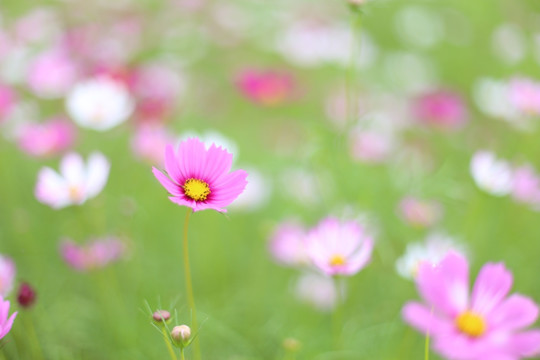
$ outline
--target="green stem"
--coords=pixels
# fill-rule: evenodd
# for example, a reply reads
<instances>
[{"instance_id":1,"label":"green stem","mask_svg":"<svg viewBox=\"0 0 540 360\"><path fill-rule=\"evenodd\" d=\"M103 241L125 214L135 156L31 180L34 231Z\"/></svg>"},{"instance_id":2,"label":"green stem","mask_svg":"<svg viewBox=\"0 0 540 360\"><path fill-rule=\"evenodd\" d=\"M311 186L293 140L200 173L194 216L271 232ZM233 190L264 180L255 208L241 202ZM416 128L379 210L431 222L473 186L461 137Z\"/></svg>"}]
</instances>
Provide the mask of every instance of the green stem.
<instances>
[{"instance_id":1,"label":"green stem","mask_svg":"<svg viewBox=\"0 0 540 360\"><path fill-rule=\"evenodd\" d=\"M336 276L333 278L336 289L336 302L333 314L333 326L334 344L335 350L341 350L342 346L342 332L343 320L342 307L341 284L339 276Z\"/></svg>"},{"instance_id":2,"label":"green stem","mask_svg":"<svg viewBox=\"0 0 540 360\"><path fill-rule=\"evenodd\" d=\"M183 245L184 267L185 276L186 290L188 297L188 302L191 313L192 321L191 325L194 331L197 332L198 328L193 290L190 267L189 258L188 233L189 220L192 210L188 209L186 213L183 235ZM199 337L197 336L194 340L194 356L195 360L201 360L201 355Z\"/></svg>"},{"instance_id":3,"label":"green stem","mask_svg":"<svg viewBox=\"0 0 540 360\"><path fill-rule=\"evenodd\" d=\"M180 351L181 360L185 360L184 349L185 348L181 348Z\"/></svg>"},{"instance_id":4,"label":"green stem","mask_svg":"<svg viewBox=\"0 0 540 360\"><path fill-rule=\"evenodd\" d=\"M429 356L430 340L429 327L427 331L426 330L425 345L425 360L429 360ZM430 315L430 320L431 320L433 313L434 310L432 305Z\"/></svg>"},{"instance_id":5,"label":"green stem","mask_svg":"<svg viewBox=\"0 0 540 360\"><path fill-rule=\"evenodd\" d=\"M26 313L22 318L24 319L23 322L27 331L27 338L30 342L32 346L30 346L33 359L44 359L44 354L43 356L42 348L36 333L34 325L29 313Z\"/></svg>"},{"instance_id":6,"label":"green stem","mask_svg":"<svg viewBox=\"0 0 540 360\"><path fill-rule=\"evenodd\" d=\"M162 332L164 340L168 350L171 360L177 360L177 358L173 348L172 347L171 342L167 333L167 330L165 326L162 327Z\"/></svg>"}]
</instances>

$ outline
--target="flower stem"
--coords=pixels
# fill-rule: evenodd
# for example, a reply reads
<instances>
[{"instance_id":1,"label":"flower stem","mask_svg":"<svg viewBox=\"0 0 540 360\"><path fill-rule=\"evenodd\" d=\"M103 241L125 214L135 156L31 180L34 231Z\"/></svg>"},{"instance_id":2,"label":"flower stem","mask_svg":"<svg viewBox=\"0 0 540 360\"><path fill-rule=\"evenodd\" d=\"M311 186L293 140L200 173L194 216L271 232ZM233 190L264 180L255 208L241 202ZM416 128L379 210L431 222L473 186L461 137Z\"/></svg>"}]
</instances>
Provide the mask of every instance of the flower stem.
<instances>
[{"instance_id":1,"label":"flower stem","mask_svg":"<svg viewBox=\"0 0 540 360\"><path fill-rule=\"evenodd\" d=\"M341 350L342 344L342 334L343 320L342 307L341 284L339 276L335 276L334 281L336 292L335 306L333 314L333 324L334 346L335 350Z\"/></svg>"},{"instance_id":2,"label":"flower stem","mask_svg":"<svg viewBox=\"0 0 540 360\"><path fill-rule=\"evenodd\" d=\"M184 348L181 348L180 351L181 360L185 360L184 352Z\"/></svg>"},{"instance_id":3,"label":"flower stem","mask_svg":"<svg viewBox=\"0 0 540 360\"><path fill-rule=\"evenodd\" d=\"M188 298L188 303L191 313L192 320L191 325L195 332L198 332L198 327L196 313L195 303L190 269L189 256L188 235L188 231L189 221L191 213L191 209L187 209L184 226L183 239L183 246L184 266L186 289L187 294ZM194 340L194 360L201 360L201 355L199 337L197 336Z\"/></svg>"},{"instance_id":4,"label":"flower stem","mask_svg":"<svg viewBox=\"0 0 540 360\"><path fill-rule=\"evenodd\" d=\"M429 326L427 332L426 330L425 345L425 360L429 360L429 353L430 341ZM430 313L430 320L431 320L433 313L434 310L432 305Z\"/></svg>"},{"instance_id":5,"label":"flower stem","mask_svg":"<svg viewBox=\"0 0 540 360\"><path fill-rule=\"evenodd\" d=\"M162 328L162 332L164 340L168 350L171 360L177 360L177 358L173 348L172 347L169 337L167 333L167 330L164 325Z\"/></svg>"}]
</instances>

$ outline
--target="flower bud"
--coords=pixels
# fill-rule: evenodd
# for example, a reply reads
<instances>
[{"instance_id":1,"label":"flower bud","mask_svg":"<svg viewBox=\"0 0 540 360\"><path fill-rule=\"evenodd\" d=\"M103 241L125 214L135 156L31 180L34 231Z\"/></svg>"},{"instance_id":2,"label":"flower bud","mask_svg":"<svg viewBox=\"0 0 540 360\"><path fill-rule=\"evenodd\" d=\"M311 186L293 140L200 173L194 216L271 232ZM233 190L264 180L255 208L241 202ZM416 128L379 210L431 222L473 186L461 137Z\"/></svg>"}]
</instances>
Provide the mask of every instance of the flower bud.
<instances>
[{"instance_id":1,"label":"flower bud","mask_svg":"<svg viewBox=\"0 0 540 360\"><path fill-rule=\"evenodd\" d=\"M169 312L165 310L157 310L157 311L153 313L152 317L155 323L161 324L168 321L169 320L171 316Z\"/></svg>"},{"instance_id":2,"label":"flower bud","mask_svg":"<svg viewBox=\"0 0 540 360\"><path fill-rule=\"evenodd\" d=\"M282 343L284 349L288 352L293 353L297 352L301 347L301 343L297 339L290 337L285 339L284 338L283 345Z\"/></svg>"},{"instance_id":3,"label":"flower bud","mask_svg":"<svg viewBox=\"0 0 540 360\"><path fill-rule=\"evenodd\" d=\"M189 326L185 325L179 325L181 326L176 326L172 329L171 333L171 337L175 344L181 347L183 347L189 344L190 336L191 338L191 330Z\"/></svg>"},{"instance_id":4,"label":"flower bud","mask_svg":"<svg viewBox=\"0 0 540 360\"><path fill-rule=\"evenodd\" d=\"M22 283L20 287L18 292L17 299L18 303L24 308L28 308L32 306L35 302L36 298L36 293L35 291L30 284L26 283Z\"/></svg>"}]
</instances>

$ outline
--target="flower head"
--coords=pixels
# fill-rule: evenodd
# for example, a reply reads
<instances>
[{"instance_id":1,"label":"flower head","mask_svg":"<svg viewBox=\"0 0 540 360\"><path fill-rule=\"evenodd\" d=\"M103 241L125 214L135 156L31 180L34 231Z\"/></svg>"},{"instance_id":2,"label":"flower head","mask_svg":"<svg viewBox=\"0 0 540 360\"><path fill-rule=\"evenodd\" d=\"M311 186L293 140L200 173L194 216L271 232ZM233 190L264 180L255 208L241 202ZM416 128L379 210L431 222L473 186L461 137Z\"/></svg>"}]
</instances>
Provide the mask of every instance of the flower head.
<instances>
[{"instance_id":1,"label":"flower head","mask_svg":"<svg viewBox=\"0 0 540 360\"><path fill-rule=\"evenodd\" d=\"M423 333L429 333L432 338L435 350L445 357L457 360L514 359L540 355L540 330L523 330L534 322L538 316L538 306L529 298L516 293L507 297L513 281L511 274L502 263L489 263L483 266L473 287L472 294L469 296L469 268L466 259L459 254L451 252L435 267L428 263L422 263L418 271L417 286L424 303L410 302L403 309L404 320Z\"/></svg>"},{"instance_id":2,"label":"flower head","mask_svg":"<svg viewBox=\"0 0 540 360\"><path fill-rule=\"evenodd\" d=\"M410 196L403 199L399 204L399 210L400 214L407 223L416 227L428 227L434 224L440 219L442 212L441 205L435 201L421 200Z\"/></svg>"},{"instance_id":3,"label":"flower head","mask_svg":"<svg viewBox=\"0 0 540 360\"><path fill-rule=\"evenodd\" d=\"M17 296L17 302L24 308L28 308L32 306L35 302L36 300L36 293L33 287L29 284L25 282L20 285L19 290Z\"/></svg>"},{"instance_id":4,"label":"flower head","mask_svg":"<svg viewBox=\"0 0 540 360\"><path fill-rule=\"evenodd\" d=\"M10 304L9 300L4 301L4 297L0 296L0 340L7 335L11 329L15 318L17 316L17 312L14 312L8 319Z\"/></svg>"},{"instance_id":5,"label":"flower head","mask_svg":"<svg viewBox=\"0 0 540 360\"><path fill-rule=\"evenodd\" d=\"M88 164L84 163L82 158L79 154L71 153L63 157L60 166L60 174L48 167L42 168L38 175L38 179L35 190L35 196L41 202L50 206L55 209L59 209L71 205L81 205L87 200L98 195L105 185L108 177L110 165L107 159L100 153L94 153L89 156Z\"/></svg>"},{"instance_id":6,"label":"flower head","mask_svg":"<svg viewBox=\"0 0 540 360\"><path fill-rule=\"evenodd\" d=\"M22 127L18 140L19 147L28 154L34 156L47 156L61 152L71 146L74 140L75 134L74 125L62 118L57 118L41 124L27 124Z\"/></svg>"},{"instance_id":7,"label":"flower head","mask_svg":"<svg viewBox=\"0 0 540 360\"><path fill-rule=\"evenodd\" d=\"M95 269L102 268L111 263L121 258L126 253L126 247L123 241L113 237L110 238L98 239L93 240L84 245L79 245L69 240L64 240L60 246L61 254L66 263L78 271L89 271Z\"/></svg>"},{"instance_id":8,"label":"flower head","mask_svg":"<svg viewBox=\"0 0 540 360\"><path fill-rule=\"evenodd\" d=\"M463 127L467 120L467 111L464 102L458 93L447 91L436 91L425 94L416 100L413 111L415 116L422 122L446 130L451 130Z\"/></svg>"},{"instance_id":9,"label":"flower head","mask_svg":"<svg viewBox=\"0 0 540 360\"><path fill-rule=\"evenodd\" d=\"M221 212L226 212L225 208L242 193L247 184L246 178L247 174L243 169L229 172L232 162L232 155L224 149L213 144L207 149L202 141L196 138L190 138L180 143L176 154L171 145L167 146L165 152L165 167L168 177L154 167L153 172L158 180L172 196L168 199L177 204L190 207L195 211L211 209Z\"/></svg>"},{"instance_id":10,"label":"flower head","mask_svg":"<svg viewBox=\"0 0 540 360\"><path fill-rule=\"evenodd\" d=\"M0 296L4 297L8 295L12 289L16 271L15 265L13 261L9 258L5 256L0 255Z\"/></svg>"},{"instance_id":11,"label":"flower head","mask_svg":"<svg viewBox=\"0 0 540 360\"><path fill-rule=\"evenodd\" d=\"M305 242L306 232L304 228L298 224L289 221L281 224L275 229L271 237L269 245L269 249L273 257L280 263L287 266L295 266L304 265L309 263L309 258L306 251Z\"/></svg>"},{"instance_id":12,"label":"flower head","mask_svg":"<svg viewBox=\"0 0 540 360\"><path fill-rule=\"evenodd\" d=\"M373 246L373 242L372 238L365 234L365 230L355 221L350 221L342 223L336 219L330 217L323 220L313 229L308 234L305 241L307 251L314 265L325 274L330 275L353 275L359 271L369 262Z\"/></svg>"},{"instance_id":13,"label":"flower head","mask_svg":"<svg viewBox=\"0 0 540 360\"><path fill-rule=\"evenodd\" d=\"M470 170L474 180L478 187L487 192L493 195L500 196L506 195L510 193L512 189L513 177L511 166L508 162L502 160L498 160L493 153L486 151L480 151L475 153L471 161Z\"/></svg>"},{"instance_id":14,"label":"flower head","mask_svg":"<svg viewBox=\"0 0 540 360\"><path fill-rule=\"evenodd\" d=\"M255 103L262 105L269 106L278 105L290 99L293 95L295 85L293 77L289 74L284 72L271 71L245 70L238 75L237 81L237 85L242 94Z\"/></svg>"}]
</instances>

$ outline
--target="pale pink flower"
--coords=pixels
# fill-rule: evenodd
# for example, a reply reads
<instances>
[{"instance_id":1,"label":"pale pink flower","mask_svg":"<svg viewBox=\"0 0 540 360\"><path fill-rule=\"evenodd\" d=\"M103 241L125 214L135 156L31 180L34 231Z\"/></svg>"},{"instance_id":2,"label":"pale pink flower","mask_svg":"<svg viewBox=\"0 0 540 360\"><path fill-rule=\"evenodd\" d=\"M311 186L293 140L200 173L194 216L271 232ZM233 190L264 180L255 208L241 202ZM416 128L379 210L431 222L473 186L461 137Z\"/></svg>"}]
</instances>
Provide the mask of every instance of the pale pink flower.
<instances>
[{"instance_id":1,"label":"pale pink flower","mask_svg":"<svg viewBox=\"0 0 540 360\"><path fill-rule=\"evenodd\" d=\"M506 195L511 192L513 184L513 173L510 164L506 161L497 159L494 154L488 151L477 151L471 159L470 170L473 178L478 187L487 192L493 195L500 196Z\"/></svg>"},{"instance_id":2,"label":"pale pink flower","mask_svg":"<svg viewBox=\"0 0 540 360\"><path fill-rule=\"evenodd\" d=\"M540 115L540 83L527 78L515 78L509 82L509 94L511 103L523 114L532 115Z\"/></svg>"},{"instance_id":3,"label":"pale pink flower","mask_svg":"<svg viewBox=\"0 0 540 360\"><path fill-rule=\"evenodd\" d=\"M30 65L27 76L27 81L30 88L36 95L45 98L59 98L64 96L71 88L75 83L79 74L78 66L69 56L65 50L61 48L56 48L48 50L36 57Z\"/></svg>"},{"instance_id":4,"label":"pale pink flower","mask_svg":"<svg viewBox=\"0 0 540 360\"><path fill-rule=\"evenodd\" d=\"M409 224L416 227L428 227L433 225L442 217L442 207L437 201L422 200L409 196L401 200L398 207L401 217Z\"/></svg>"},{"instance_id":5,"label":"pale pink flower","mask_svg":"<svg viewBox=\"0 0 540 360\"><path fill-rule=\"evenodd\" d=\"M276 261L287 266L301 266L309 264L310 260L305 245L305 238L307 234L306 230L300 225L295 222L287 221L288 222L281 223L274 231L270 238L269 247L270 252Z\"/></svg>"},{"instance_id":6,"label":"pale pink flower","mask_svg":"<svg viewBox=\"0 0 540 360\"><path fill-rule=\"evenodd\" d=\"M73 144L75 137L75 128L68 120L60 117L61 118L55 118L43 123L29 123L22 126L17 140L20 148L28 154L33 156L42 157L58 154L67 149Z\"/></svg>"},{"instance_id":7,"label":"pale pink flower","mask_svg":"<svg viewBox=\"0 0 540 360\"><path fill-rule=\"evenodd\" d=\"M297 299L312 306L321 311L331 311L336 306L338 299L338 292L336 284L332 278L316 273L305 273L300 276L295 285L294 290Z\"/></svg>"},{"instance_id":8,"label":"pale pink flower","mask_svg":"<svg viewBox=\"0 0 540 360\"><path fill-rule=\"evenodd\" d=\"M14 91L10 88L4 85L0 84L0 122L8 116L14 108L15 104L17 100L17 97Z\"/></svg>"},{"instance_id":9,"label":"pale pink flower","mask_svg":"<svg viewBox=\"0 0 540 360\"><path fill-rule=\"evenodd\" d=\"M134 153L137 157L151 164L159 166L163 166L164 164L163 154L167 145L174 142L174 138L165 128L158 126L146 125L138 126L132 139L131 146Z\"/></svg>"},{"instance_id":10,"label":"pale pink flower","mask_svg":"<svg viewBox=\"0 0 540 360\"><path fill-rule=\"evenodd\" d=\"M413 106L413 114L420 122L440 128L444 130L453 130L458 129L464 126L468 120L468 116L466 106L463 100L459 94L450 91L438 90L423 95L415 100Z\"/></svg>"},{"instance_id":11,"label":"pale pink flower","mask_svg":"<svg viewBox=\"0 0 540 360\"><path fill-rule=\"evenodd\" d=\"M79 245L68 239L61 242L60 249L61 255L66 263L73 268L79 271L88 271L105 267L109 264L117 261L125 255L126 251L126 244L121 240L114 237L106 237L108 238L93 239L85 244Z\"/></svg>"},{"instance_id":12,"label":"pale pink flower","mask_svg":"<svg viewBox=\"0 0 540 360\"><path fill-rule=\"evenodd\" d=\"M38 201L57 209L72 205L81 205L89 199L98 195L106 184L110 168L110 164L106 158L100 153L95 152L89 156L88 164L85 164L81 156L75 153L70 153L64 156L60 165L60 174L48 167L42 168L38 175L38 179L35 190L35 195Z\"/></svg>"},{"instance_id":13,"label":"pale pink flower","mask_svg":"<svg viewBox=\"0 0 540 360\"><path fill-rule=\"evenodd\" d=\"M444 357L456 360L515 360L540 355L540 329L526 330L538 317L538 306L529 298L519 294L508 295L513 281L512 275L502 263L488 263L482 267L473 287L472 294L469 296L469 267L465 258L456 253L450 253L435 267L428 263L420 264L416 281L417 287L424 303L408 302L403 309L403 316L406 322L424 334L428 334L432 339L434 349Z\"/></svg>"},{"instance_id":14,"label":"pale pink flower","mask_svg":"<svg viewBox=\"0 0 540 360\"><path fill-rule=\"evenodd\" d=\"M326 275L353 275L365 267L370 260L373 247L373 241L371 237L366 234L364 229L355 221L341 222L334 218L330 217L323 220L314 228L309 232L305 240L306 251L314 265Z\"/></svg>"},{"instance_id":15,"label":"pale pink flower","mask_svg":"<svg viewBox=\"0 0 540 360\"><path fill-rule=\"evenodd\" d=\"M350 137L350 151L351 157L355 160L370 164L375 164L383 162L390 156L395 147L396 142L393 134L388 132L368 129L366 130L357 129L352 131Z\"/></svg>"},{"instance_id":16,"label":"pale pink flower","mask_svg":"<svg viewBox=\"0 0 540 360\"><path fill-rule=\"evenodd\" d=\"M15 278L16 270L14 262L8 257L0 255L0 296L5 297L11 292Z\"/></svg>"},{"instance_id":17,"label":"pale pink flower","mask_svg":"<svg viewBox=\"0 0 540 360\"><path fill-rule=\"evenodd\" d=\"M239 73L236 80L237 86L243 95L255 103L267 106L273 106L281 104L293 98L295 91L295 81L291 74L281 71L268 70L264 71L260 70L246 69Z\"/></svg>"},{"instance_id":18,"label":"pale pink flower","mask_svg":"<svg viewBox=\"0 0 540 360\"><path fill-rule=\"evenodd\" d=\"M530 165L524 165L514 170L513 177L512 195L515 200L521 202L531 204L540 204L540 177Z\"/></svg>"},{"instance_id":19,"label":"pale pink flower","mask_svg":"<svg viewBox=\"0 0 540 360\"><path fill-rule=\"evenodd\" d=\"M10 331L13 324L14 320L17 315L17 312L15 312L8 317L9 313L10 303L8 300L4 301L3 296L0 296L0 339L4 338Z\"/></svg>"},{"instance_id":20,"label":"pale pink flower","mask_svg":"<svg viewBox=\"0 0 540 360\"><path fill-rule=\"evenodd\" d=\"M226 150L213 144L207 149L202 141L196 138L192 138L181 142L176 153L171 145L167 146L165 152L165 167L168 177L154 167L153 172L158 180L172 196L168 198L176 204L190 207L195 211L211 209L221 212L226 212L225 207L234 201L243 191L247 184L246 178L248 174L243 170L237 170L229 173L232 163L233 155Z\"/></svg>"}]
</instances>

